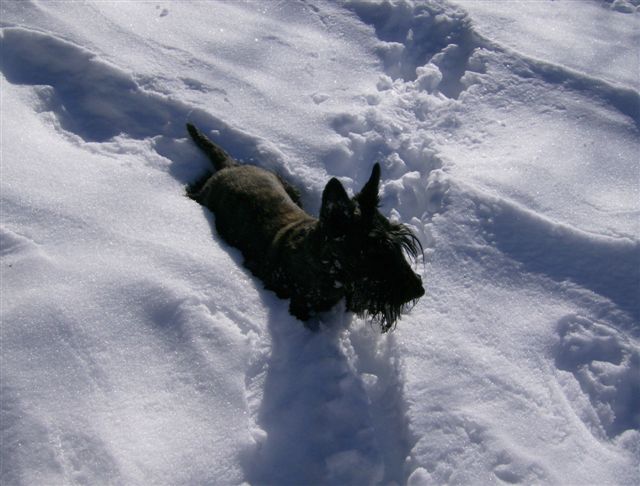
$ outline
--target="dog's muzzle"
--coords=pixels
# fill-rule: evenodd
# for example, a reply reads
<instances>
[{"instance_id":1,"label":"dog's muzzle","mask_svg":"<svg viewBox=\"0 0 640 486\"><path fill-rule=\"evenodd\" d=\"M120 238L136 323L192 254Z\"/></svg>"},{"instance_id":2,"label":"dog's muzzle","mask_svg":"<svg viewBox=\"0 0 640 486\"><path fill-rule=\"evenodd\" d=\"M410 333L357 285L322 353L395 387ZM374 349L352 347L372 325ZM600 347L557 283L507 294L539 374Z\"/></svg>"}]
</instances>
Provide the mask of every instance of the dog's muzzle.
<instances>
[{"instance_id":1,"label":"dog's muzzle","mask_svg":"<svg viewBox=\"0 0 640 486\"><path fill-rule=\"evenodd\" d=\"M422 284L422 280L420 276L415 273L412 284L411 289L410 295L411 294L410 300L415 300L423 296L426 293Z\"/></svg>"},{"instance_id":2,"label":"dog's muzzle","mask_svg":"<svg viewBox=\"0 0 640 486\"><path fill-rule=\"evenodd\" d=\"M406 276L403 281L403 285L398 286L393 293L394 297L393 299L397 305L402 305L417 300L425 294L425 291L422 284L422 278L417 274L412 272Z\"/></svg>"}]
</instances>

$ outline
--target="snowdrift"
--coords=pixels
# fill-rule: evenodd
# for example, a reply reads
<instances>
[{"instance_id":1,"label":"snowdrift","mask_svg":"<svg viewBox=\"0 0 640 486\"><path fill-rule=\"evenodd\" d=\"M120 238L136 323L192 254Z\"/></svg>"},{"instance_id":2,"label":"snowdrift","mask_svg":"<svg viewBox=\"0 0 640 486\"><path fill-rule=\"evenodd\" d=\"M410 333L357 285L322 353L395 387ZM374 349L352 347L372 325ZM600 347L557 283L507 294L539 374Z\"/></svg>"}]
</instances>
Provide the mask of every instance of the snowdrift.
<instances>
[{"instance_id":1,"label":"snowdrift","mask_svg":"<svg viewBox=\"0 0 640 486\"><path fill-rule=\"evenodd\" d=\"M1 92L0 255L2 484L636 484L640 479L640 144L639 15L637 0L528 2L397 0L298 1L294 2L1 2ZM216 235L211 214L184 196L184 186L201 175L208 163L187 138L185 121L196 123L237 159L279 172L302 190L304 207L317 214L323 184L334 175L351 191L363 186L375 160L383 164L381 210L415 229L426 252L419 266L427 293L387 336L338 308L318 318L321 332L310 332L287 313L288 304L263 288L242 265L241 256Z\"/></svg>"}]
</instances>

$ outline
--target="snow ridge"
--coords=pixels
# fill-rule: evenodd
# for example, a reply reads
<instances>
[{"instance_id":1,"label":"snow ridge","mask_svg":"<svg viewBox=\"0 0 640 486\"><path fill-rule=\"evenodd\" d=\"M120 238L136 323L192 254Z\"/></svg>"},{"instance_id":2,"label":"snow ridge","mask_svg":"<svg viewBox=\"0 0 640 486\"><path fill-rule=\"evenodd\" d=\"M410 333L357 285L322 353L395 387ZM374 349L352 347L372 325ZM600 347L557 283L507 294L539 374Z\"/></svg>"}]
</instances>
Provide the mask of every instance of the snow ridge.
<instances>
[{"instance_id":1,"label":"snow ridge","mask_svg":"<svg viewBox=\"0 0 640 486\"><path fill-rule=\"evenodd\" d=\"M563 86L571 90L582 92L599 99L615 108L625 115L632 119L636 126L640 128L640 92L636 89L615 84L605 80L562 66L530 57L477 35L479 40L478 45L486 49L506 54L511 63L514 73L523 77L536 77L548 83Z\"/></svg>"},{"instance_id":2,"label":"snow ridge","mask_svg":"<svg viewBox=\"0 0 640 486\"><path fill-rule=\"evenodd\" d=\"M516 205L501 202L488 214L481 214L488 241L510 257L522 262L523 268L530 272L540 273L559 281L571 281L598 294L605 296L630 314L636 322L640 322L640 303L637 298L637 291L640 286L640 241L624 238L618 238L592 234L551 221ZM640 327L633 330L640 333Z\"/></svg>"},{"instance_id":3,"label":"snow ridge","mask_svg":"<svg viewBox=\"0 0 640 486\"><path fill-rule=\"evenodd\" d=\"M154 140L154 147L160 155L176 160L181 153L180 140L186 137L185 122L191 121L212 133L215 139L224 139L225 149L240 160L260 159L264 165L276 164L280 157L261 140L232 127L203 110L165 96L145 91L129 74L102 60L90 51L54 36L23 28L8 27L2 30L2 64L0 68L8 81L15 84L47 86L39 92L42 102L41 110L54 112L62 130L75 134L87 142L104 142L121 135L140 140L150 138ZM179 173L185 170L175 164L171 167Z\"/></svg>"}]
</instances>

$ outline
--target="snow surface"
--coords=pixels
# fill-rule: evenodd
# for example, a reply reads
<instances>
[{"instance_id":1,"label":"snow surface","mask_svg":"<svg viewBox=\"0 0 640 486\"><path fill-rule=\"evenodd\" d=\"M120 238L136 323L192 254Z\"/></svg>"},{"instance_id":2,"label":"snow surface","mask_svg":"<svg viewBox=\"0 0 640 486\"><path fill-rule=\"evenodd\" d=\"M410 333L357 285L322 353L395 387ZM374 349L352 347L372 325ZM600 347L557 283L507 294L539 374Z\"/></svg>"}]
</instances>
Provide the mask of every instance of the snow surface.
<instances>
[{"instance_id":1,"label":"snow surface","mask_svg":"<svg viewBox=\"0 0 640 486\"><path fill-rule=\"evenodd\" d=\"M423 1L415 0L120 2L2 1L1 8L1 372L1 484L638 484L640 480L640 86L638 1ZM419 265L427 293L387 336L339 307L321 319L321 332L310 332L287 313L287 306L244 269L239 252L222 242L213 228L213 216L183 196L185 185L203 173L208 163L188 139L183 125L190 119L239 159L276 170L302 189L305 206L315 214L328 176L338 176L352 193L363 185L375 160L383 164L382 211L414 228L426 251Z\"/></svg>"}]
</instances>

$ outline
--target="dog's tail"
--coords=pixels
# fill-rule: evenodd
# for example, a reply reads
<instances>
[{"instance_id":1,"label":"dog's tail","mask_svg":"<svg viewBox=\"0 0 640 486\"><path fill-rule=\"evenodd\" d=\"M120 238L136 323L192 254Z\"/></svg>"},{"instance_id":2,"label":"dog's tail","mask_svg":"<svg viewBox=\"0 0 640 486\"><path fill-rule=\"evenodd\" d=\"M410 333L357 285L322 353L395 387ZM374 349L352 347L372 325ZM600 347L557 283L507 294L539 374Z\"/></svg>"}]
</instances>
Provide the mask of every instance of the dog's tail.
<instances>
[{"instance_id":1,"label":"dog's tail","mask_svg":"<svg viewBox=\"0 0 640 486\"><path fill-rule=\"evenodd\" d=\"M215 144L210 140L191 123L186 123L187 129L190 135L198 147L208 156L216 170L220 170L238 165L238 163L232 158L221 148Z\"/></svg>"}]
</instances>

